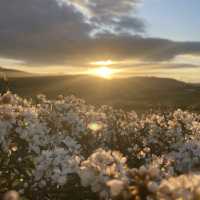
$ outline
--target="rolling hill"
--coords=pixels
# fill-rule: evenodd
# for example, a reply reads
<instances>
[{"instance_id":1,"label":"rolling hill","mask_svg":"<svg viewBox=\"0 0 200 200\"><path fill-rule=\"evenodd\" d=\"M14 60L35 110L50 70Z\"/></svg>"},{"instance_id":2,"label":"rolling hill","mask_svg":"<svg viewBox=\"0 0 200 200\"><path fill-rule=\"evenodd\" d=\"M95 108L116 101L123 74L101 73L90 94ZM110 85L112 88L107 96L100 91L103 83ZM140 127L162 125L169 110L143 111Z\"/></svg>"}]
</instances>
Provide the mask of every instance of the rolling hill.
<instances>
[{"instance_id":1,"label":"rolling hill","mask_svg":"<svg viewBox=\"0 0 200 200\"><path fill-rule=\"evenodd\" d=\"M39 93L45 93L50 99L56 98L58 94L70 95L72 94L78 97L83 98L89 103L97 105L107 104L119 108L127 109L128 110L133 109L137 111L142 111L155 108L160 109L173 108L193 109L197 110L200 109L199 98L200 100L200 86L186 83L172 79L149 77L135 77L123 79L118 79L108 80L95 77L79 75L81 76L41 76L25 77L27 76L19 77L9 77L9 87L11 91L25 97L35 97Z\"/></svg>"},{"instance_id":2,"label":"rolling hill","mask_svg":"<svg viewBox=\"0 0 200 200\"><path fill-rule=\"evenodd\" d=\"M33 76L33 74L26 72L18 70L6 68L4 68L0 66L0 77L5 76L14 78L19 77L26 77Z\"/></svg>"}]
</instances>

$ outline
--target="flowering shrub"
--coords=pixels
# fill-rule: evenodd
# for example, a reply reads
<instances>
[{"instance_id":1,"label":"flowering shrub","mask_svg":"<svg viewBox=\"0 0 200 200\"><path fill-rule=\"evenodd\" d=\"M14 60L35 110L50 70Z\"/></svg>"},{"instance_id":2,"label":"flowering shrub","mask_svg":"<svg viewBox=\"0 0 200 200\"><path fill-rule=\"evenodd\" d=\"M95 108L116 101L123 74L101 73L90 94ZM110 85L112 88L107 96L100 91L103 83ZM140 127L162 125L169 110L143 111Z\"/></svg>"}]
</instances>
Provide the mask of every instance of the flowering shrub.
<instances>
[{"instance_id":1,"label":"flowering shrub","mask_svg":"<svg viewBox=\"0 0 200 200\"><path fill-rule=\"evenodd\" d=\"M84 101L73 96L64 97L60 96L55 100L48 100L44 95L40 95L34 100L27 100L8 92L0 97L0 193L4 194L7 190L17 190L24 199L31 200L49 199L54 200L61 199L87 200L100 199L115 199L126 200L130 199L141 200L146 199L153 200L200 199L200 114L179 110L172 112L144 114L140 117L133 111L127 112L107 106L98 107L87 105Z\"/></svg>"}]
</instances>

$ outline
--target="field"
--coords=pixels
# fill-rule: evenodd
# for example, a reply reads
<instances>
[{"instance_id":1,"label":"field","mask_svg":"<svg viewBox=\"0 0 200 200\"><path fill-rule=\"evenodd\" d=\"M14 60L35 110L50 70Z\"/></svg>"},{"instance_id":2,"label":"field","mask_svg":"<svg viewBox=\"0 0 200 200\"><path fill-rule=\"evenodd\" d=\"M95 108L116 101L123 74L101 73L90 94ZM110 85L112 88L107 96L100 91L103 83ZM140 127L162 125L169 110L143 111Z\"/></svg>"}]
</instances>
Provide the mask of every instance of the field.
<instances>
[{"instance_id":1,"label":"field","mask_svg":"<svg viewBox=\"0 0 200 200\"><path fill-rule=\"evenodd\" d=\"M191 103L198 103L199 93L199 87L168 79L144 78L127 79L126 84L121 80L108 81L101 79L96 79L85 77L51 77L17 78L9 80L9 86L11 90L23 96L23 98L8 92L0 97L0 162L1 166L0 175L0 194L12 189L18 191L23 199L28 200L62 200L66 199L77 200L94 200L98 199L107 200L111 199L122 200L196 200L200 198L200 177L199 173L200 159L200 115L196 112L174 109L179 105L187 107ZM93 102L96 106L89 104L82 99L70 95L66 96L54 96L60 93L68 94L73 93L77 96L85 97L89 102ZM125 111L116 107L127 109L135 107L140 112L139 116L135 111ZM44 92L52 99L47 98L43 95L35 95ZM115 107L97 105L107 103ZM127 81L134 87L126 87ZM163 106L161 110L157 106L163 102ZM147 86L141 85L145 80ZM154 101L157 105L152 107ZM141 90L135 89L142 86ZM25 95L30 100L24 99ZM146 109L146 113L141 111Z\"/></svg>"}]
</instances>

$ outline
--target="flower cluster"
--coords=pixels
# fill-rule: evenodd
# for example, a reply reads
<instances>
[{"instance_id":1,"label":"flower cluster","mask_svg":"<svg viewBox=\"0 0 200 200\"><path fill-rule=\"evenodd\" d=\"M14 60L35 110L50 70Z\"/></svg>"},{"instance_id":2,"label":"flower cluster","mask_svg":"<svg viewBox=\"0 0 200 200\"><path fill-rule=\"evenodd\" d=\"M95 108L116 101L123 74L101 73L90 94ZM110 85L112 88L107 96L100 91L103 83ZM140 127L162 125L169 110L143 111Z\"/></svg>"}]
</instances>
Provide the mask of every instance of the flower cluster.
<instances>
[{"instance_id":1,"label":"flower cluster","mask_svg":"<svg viewBox=\"0 0 200 200\"><path fill-rule=\"evenodd\" d=\"M192 200L200 199L200 175L198 174L191 174L187 175L183 175L176 177L172 177L167 180L164 180L161 182L158 194L158 198L161 199L165 200L172 199Z\"/></svg>"},{"instance_id":2,"label":"flower cluster","mask_svg":"<svg viewBox=\"0 0 200 200\"><path fill-rule=\"evenodd\" d=\"M127 170L126 165L126 158L122 156L119 152L111 151L106 151L102 149L98 149L97 151L92 154L89 158L81 163L80 170L79 175L80 173L81 182L84 187L90 186L93 192L98 192L102 198L107 198L109 197L108 192L109 194L108 187L106 186L111 186L112 189L112 182L109 182L114 180L116 181L127 182L127 178L126 174ZM111 192L112 194L116 194L116 192ZM120 194L120 191L116 191L119 192Z\"/></svg>"},{"instance_id":3,"label":"flower cluster","mask_svg":"<svg viewBox=\"0 0 200 200\"><path fill-rule=\"evenodd\" d=\"M200 190L200 114L179 110L172 112L150 112L139 116L133 111L128 112L107 106L94 106L86 104L84 100L71 96L65 97L60 95L56 100L49 100L43 94L32 100L27 100L8 92L0 97L0 193L4 193L9 190L16 190L26 199L48 199L52 200L57 199L87 199L91 200L100 198L105 200L114 199L126 200L133 199L165 200L188 199L194 200L199 198Z\"/></svg>"}]
</instances>

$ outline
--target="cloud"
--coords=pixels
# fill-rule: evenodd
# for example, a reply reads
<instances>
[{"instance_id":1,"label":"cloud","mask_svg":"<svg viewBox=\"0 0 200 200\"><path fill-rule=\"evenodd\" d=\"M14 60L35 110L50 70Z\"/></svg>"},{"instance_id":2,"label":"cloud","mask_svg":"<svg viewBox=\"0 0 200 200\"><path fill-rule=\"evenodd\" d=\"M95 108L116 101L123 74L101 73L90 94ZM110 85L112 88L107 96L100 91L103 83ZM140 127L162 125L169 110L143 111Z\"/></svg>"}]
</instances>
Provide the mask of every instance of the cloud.
<instances>
[{"instance_id":1,"label":"cloud","mask_svg":"<svg viewBox=\"0 0 200 200\"><path fill-rule=\"evenodd\" d=\"M136 9L138 6L142 1L143 0L57 0L60 4L61 5L69 5L70 3L86 17L90 22L90 23L94 25L94 33L110 31L120 34L118 33L125 32L129 32L129 34L132 34L140 32L140 33L145 31L145 26L142 20L136 17ZM123 31L119 31L120 27L121 27Z\"/></svg>"},{"instance_id":2,"label":"cloud","mask_svg":"<svg viewBox=\"0 0 200 200\"><path fill-rule=\"evenodd\" d=\"M1 34L27 34L26 36L29 37L28 33L29 34L34 35L42 33L49 31L57 31L58 34L66 34L69 38L77 36L80 37L80 34L77 33L80 28L82 37L88 34L91 29L90 25L85 22L85 19L82 13L76 11L73 6L69 5L64 6L60 7L54 0L42 0L44 1L36 0L16 0L14 1L10 0L4 1L6 0L0 0L0 28Z\"/></svg>"},{"instance_id":3,"label":"cloud","mask_svg":"<svg viewBox=\"0 0 200 200\"><path fill-rule=\"evenodd\" d=\"M59 1L66 2L70 2L73 4L77 5L79 8L84 10L88 12L88 13L91 17L102 18L107 17L120 16L127 15L127 14L135 9L140 2L141 4L141 0L98 0L61 0Z\"/></svg>"},{"instance_id":4,"label":"cloud","mask_svg":"<svg viewBox=\"0 0 200 200\"><path fill-rule=\"evenodd\" d=\"M200 56L200 42L179 42L156 38L147 38L135 35L145 33L145 25L142 19L138 18L135 11L138 5L142 1L136 0L57 0L0 0L0 57L24 61L27 65L40 66L62 65L78 67L82 66L86 66L93 61L102 60L141 60L145 62L160 62L169 61L180 55L188 54ZM95 37L90 36L95 32Z\"/></svg>"},{"instance_id":5,"label":"cloud","mask_svg":"<svg viewBox=\"0 0 200 200\"><path fill-rule=\"evenodd\" d=\"M193 54L195 55L189 54L182 54L184 55L179 55L175 57L172 61L173 63L182 65L183 64L187 65L191 65L191 62L194 66L199 67L200 67L200 55L197 55Z\"/></svg>"},{"instance_id":6,"label":"cloud","mask_svg":"<svg viewBox=\"0 0 200 200\"><path fill-rule=\"evenodd\" d=\"M48 52L51 52L56 54L63 50L62 40L69 49L72 45L71 40L82 40L89 37L88 34L92 29L91 25L87 23L83 14L79 12L71 5L59 6L56 1L52 0L14 0L16 1L8 0L0 0L0 56L15 58L33 62L38 59L38 63L42 59L49 59L46 57ZM41 56L45 56L44 58Z\"/></svg>"}]
</instances>

